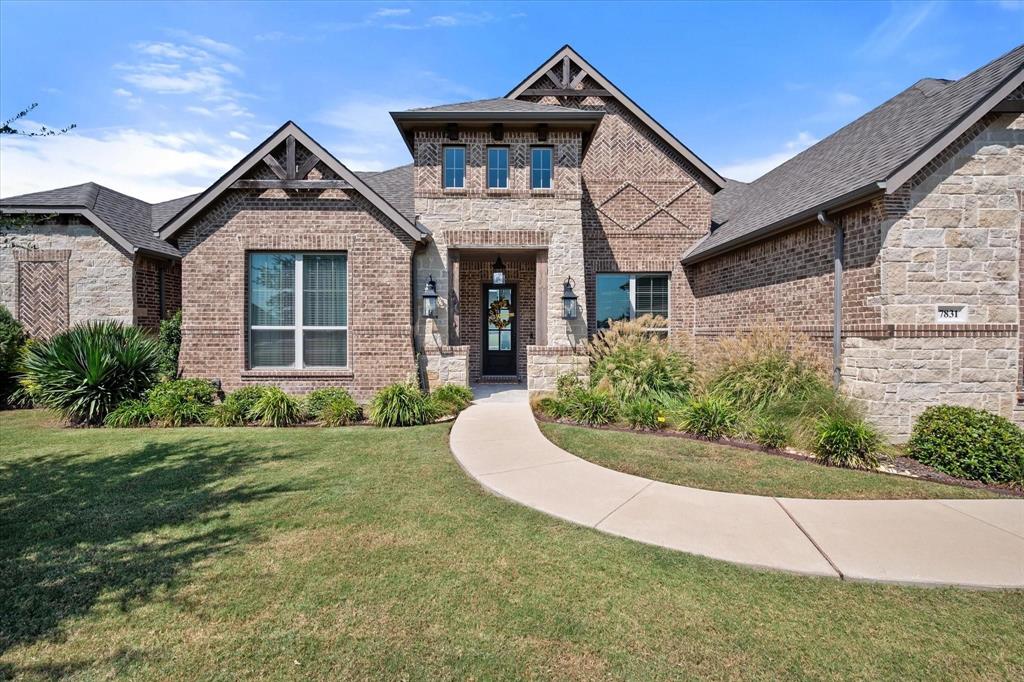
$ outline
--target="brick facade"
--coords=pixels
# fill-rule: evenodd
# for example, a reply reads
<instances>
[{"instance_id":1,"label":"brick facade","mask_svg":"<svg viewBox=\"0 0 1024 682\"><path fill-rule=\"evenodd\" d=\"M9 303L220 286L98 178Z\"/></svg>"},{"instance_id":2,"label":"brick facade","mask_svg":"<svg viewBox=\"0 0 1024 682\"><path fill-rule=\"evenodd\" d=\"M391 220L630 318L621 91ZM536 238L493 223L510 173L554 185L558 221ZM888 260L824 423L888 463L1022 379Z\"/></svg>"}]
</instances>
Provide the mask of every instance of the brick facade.
<instances>
[{"instance_id":1,"label":"brick facade","mask_svg":"<svg viewBox=\"0 0 1024 682\"><path fill-rule=\"evenodd\" d=\"M135 324L150 330L158 330L161 321L170 317L181 308L181 267L179 261L154 258L149 256L138 255L135 259L134 268L134 310Z\"/></svg>"},{"instance_id":2,"label":"brick facade","mask_svg":"<svg viewBox=\"0 0 1024 682\"><path fill-rule=\"evenodd\" d=\"M415 242L354 190L329 189L316 191L252 190L228 190L177 235L182 255L183 342L180 362L184 375L220 379L225 391L252 384L273 384L297 395L322 386L345 386L361 401L384 385L416 377L416 367L412 344L411 305L412 256ZM348 331L349 367L336 370L252 370L247 359L247 254L254 251L345 252L348 258ZM330 179L332 172L319 163L319 176ZM269 169L259 168L251 177L265 177ZM283 148L274 153L283 160ZM305 158L299 149L298 164Z\"/></svg>"}]
</instances>

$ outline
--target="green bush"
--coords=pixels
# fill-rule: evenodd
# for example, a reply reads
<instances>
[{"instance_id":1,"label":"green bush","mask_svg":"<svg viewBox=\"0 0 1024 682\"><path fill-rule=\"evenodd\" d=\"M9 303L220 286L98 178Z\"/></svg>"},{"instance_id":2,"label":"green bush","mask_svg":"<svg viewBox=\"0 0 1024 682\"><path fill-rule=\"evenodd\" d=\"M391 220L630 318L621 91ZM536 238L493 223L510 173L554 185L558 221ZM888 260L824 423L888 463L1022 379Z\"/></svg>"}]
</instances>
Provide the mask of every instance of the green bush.
<instances>
[{"instance_id":1,"label":"green bush","mask_svg":"<svg viewBox=\"0 0 1024 682\"><path fill-rule=\"evenodd\" d=\"M788 444L790 440L790 431L785 425L778 421L767 417L761 417L754 425L751 431L751 435L756 442L763 447L773 449L778 449L782 448Z\"/></svg>"},{"instance_id":2,"label":"green bush","mask_svg":"<svg viewBox=\"0 0 1024 682\"><path fill-rule=\"evenodd\" d=\"M263 426L282 427L289 426L301 422L304 416L300 402L279 388L275 387L268 387L254 404L248 416Z\"/></svg>"},{"instance_id":3,"label":"green bush","mask_svg":"<svg viewBox=\"0 0 1024 682\"><path fill-rule=\"evenodd\" d=\"M1024 484L1024 430L1002 417L976 408L945 405L929 407L918 417L907 445L908 456L953 476L982 481Z\"/></svg>"},{"instance_id":4,"label":"green bush","mask_svg":"<svg viewBox=\"0 0 1024 682\"><path fill-rule=\"evenodd\" d=\"M256 385L258 386L249 386L238 389L227 395L224 400L224 403L232 403L235 409L242 415L243 421L247 421L251 419L250 415L256 403L265 393L268 387Z\"/></svg>"},{"instance_id":5,"label":"green bush","mask_svg":"<svg viewBox=\"0 0 1024 682\"><path fill-rule=\"evenodd\" d=\"M553 419L561 419L567 417L568 413L566 400L553 396L548 395L537 399L535 403L535 409L545 415Z\"/></svg>"},{"instance_id":6,"label":"green bush","mask_svg":"<svg viewBox=\"0 0 1024 682\"><path fill-rule=\"evenodd\" d=\"M431 422L436 418L436 407L418 387L411 383L396 383L385 387L376 393L369 406L369 419L375 425L381 427L395 427L419 425Z\"/></svg>"},{"instance_id":7,"label":"green bush","mask_svg":"<svg viewBox=\"0 0 1024 682\"><path fill-rule=\"evenodd\" d=\"M574 392L565 399L566 416L578 423L588 425L602 425L614 422L618 416L618 406L614 397L609 393L594 389L585 390L581 389Z\"/></svg>"},{"instance_id":8,"label":"green bush","mask_svg":"<svg viewBox=\"0 0 1024 682\"><path fill-rule=\"evenodd\" d=\"M225 401L219 404L212 406L207 413L206 424L210 426L219 427L228 427L243 426L247 424L248 420L248 413L242 408L241 403Z\"/></svg>"},{"instance_id":9,"label":"green bush","mask_svg":"<svg viewBox=\"0 0 1024 682\"><path fill-rule=\"evenodd\" d=\"M362 408L350 397L346 398L339 398L325 405L321 412L319 420L324 426L335 427L349 425L361 421L362 417Z\"/></svg>"},{"instance_id":10,"label":"green bush","mask_svg":"<svg viewBox=\"0 0 1024 682\"><path fill-rule=\"evenodd\" d=\"M693 385L694 366L686 356L670 347L668 341L650 330L665 323L647 315L632 321L613 322L609 328L599 333L587 347L591 360L591 385L607 384L621 401L626 402L638 398L652 398L656 396L682 397L688 395Z\"/></svg>"},{"instance_id":11,"label":"green bush","mask_svg":"<svg viewBox=\"0 0 1024 682\"><path fill-rule=\"evenodd\" d=\"M731 434L738 423L739 415L731 402L721 396L712 394L708 394L687 400L678 412L677 424L682 430L709 440L716 440Z\"/></svg>"},{"instance_id":12,"label":"green bush","mask_svg":"<svg viewBox=\"0 0 1024 682\"><path fill-rule=\"evenodd\" d=\"M141 398L157 379L159 352L156 342L140 329L111 322L91 322L74 328L49 340L29 344L23 360L24 386L30 386L30 394L35 404L55 410L71 423L101 425L107 415L125 400Z\"/></svg>"},{"instance_id":13,"label":"green bush","mask_svg":"<svg viewBox=\"0 0 1024 682\"><path fill-rule=\"evenodd\" d=\"M656 430L664 427L666 422L663 406L652 400L644 398L638 398L624 404L621 411L623 418L630 427L639 429Z\"/></svg>"},{"instance_id":14,"label":"green bush","mask_svg":"<svg viewBox=\"0 0 1024 682\"><path fill-rule=\"evenodd\" d=\"M187 425L204 423L208 419L217 391L216 387L210 382L204 379L180 379L157 384L148 392L148 405L153 414L154 420L159 426L177 427Z\"/></svg>"},{"instance_id":15,"label":"green bush","mask_svg":"<svg viewBox=\"0 0 1024 682\"><path fill-rule=\"evenodd\" d=\"M875 469L878 465L877 455L881 448L883 441L880 433L863 419L846 414L825 412L816 423L816 432L813 451L821 462L827 465L852 468Z\"/></svg>"},{"instance_id":16,"label":"green bush","mask_svg":"<svg viewBox=\"0 0 1024 682\"><path fill-rule=\"evenodd\" d=\"M23 327L4 306L0 305L0 407L4 407L11 403L11 397L18 390L17 374L22 352L27 339Z\"/></svg>"},{"instance_id":17,"label":"green bush","mask_svg":"<svg viewBox=\"0 0 1024 682\"><path fill-rule=\"evenodd\" d=\"M121 428L127 428L148 426L154 419L153 413L146 401L132 399L123 402L106 416L104 423L106 427Z\"/></svg>"},{"instance_id":18,"label":"green bush","mask_svg":"<svg viewBox=\"0 0 1024 682\"><path fill-rule=\"evenodd\" d=\"M440 387L431 393L431 399L436 407L438 415L455 415L465 409L472 403L473 397L473 392L467 387L462 385L448 384Z\"/></svg>"},{"instance_id":19,"label":"green bush","mask_svg":"<svg viewBox=\"0 0 1024 682\"><path fill-rule=\"evenodd\" d=\"M558 376L556 380L556 395L560 398L564 398L577 390L582 389L583 385L578 375L571 373L566 373Z\"/></svg>"},{"instance_id":20,"label":"green bush","mask_svg":"<svg viewBox=\"0 0 1024 682\"><path fill-rule=\"evenodd\" d=\"M181 340L182 311L178 310L171 317L160 322L158 338L160 353L160 375L166 379L173 379L178 377L178 364Z\"/></svg>"},{"instance_id":21,"label":"green bush","mask_svg":"<svg viewBox=\"0 0 1024 682\"><path fill-rule=\"evenodd\" d=\"M325 408L330 404L338 402L342 402L358 407L351 395L345 388L339 387L329 387L314 390L307 394L305 398L305 405L308 416L312 419L317 421L321 420L322 414Z\"/></svg>"}]
</instances>

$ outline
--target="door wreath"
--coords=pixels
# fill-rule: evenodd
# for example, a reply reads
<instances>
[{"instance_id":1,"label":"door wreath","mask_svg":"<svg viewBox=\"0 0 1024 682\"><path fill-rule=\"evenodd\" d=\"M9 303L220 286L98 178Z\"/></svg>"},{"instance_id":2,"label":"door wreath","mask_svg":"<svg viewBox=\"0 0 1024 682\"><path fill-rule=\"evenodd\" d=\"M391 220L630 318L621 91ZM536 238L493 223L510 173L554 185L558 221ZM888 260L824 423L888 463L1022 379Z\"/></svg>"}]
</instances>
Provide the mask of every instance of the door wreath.
<instances>
[{"instance_id":1,"label":"door wreath","mask_svg":"<svg viewBox=\"0 0 1024 682\"><path fill-rule=\"evenodd\" d=\"M496 300L490 304L489 309L488 321L491 326L498 330L506 329L510 327L515 313L510 310L510 301L503 297ZM507 311L507 318L503 318L501 314L503 310Z\"/></svg>"}]
</instances>

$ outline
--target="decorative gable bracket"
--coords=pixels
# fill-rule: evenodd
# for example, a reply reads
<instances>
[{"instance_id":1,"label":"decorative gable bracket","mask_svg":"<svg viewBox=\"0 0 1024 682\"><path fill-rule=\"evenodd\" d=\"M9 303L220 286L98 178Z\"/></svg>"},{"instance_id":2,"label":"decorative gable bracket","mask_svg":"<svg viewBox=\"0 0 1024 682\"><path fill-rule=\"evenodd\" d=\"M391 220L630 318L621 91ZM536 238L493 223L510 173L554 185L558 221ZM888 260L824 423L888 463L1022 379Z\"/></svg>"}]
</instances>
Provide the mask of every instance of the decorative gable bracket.
<instances>
[{"instance_id":1,"label":"decorative gable bracket","mask_svg":"<svg viewBox=\"0 0 1024 682\"><path fill-rule=\"evenodd\" d=\"M285 162L284 166L269 152L262 159L278 179L239 179L230 185L230 189L273 189L296 190L353 189L348 181L340 179L306 179L309 174L321 159L311 152L301 166L296 165L295 140L294 135L287 135L285 142Z\"/></svg>"}]
</instances>

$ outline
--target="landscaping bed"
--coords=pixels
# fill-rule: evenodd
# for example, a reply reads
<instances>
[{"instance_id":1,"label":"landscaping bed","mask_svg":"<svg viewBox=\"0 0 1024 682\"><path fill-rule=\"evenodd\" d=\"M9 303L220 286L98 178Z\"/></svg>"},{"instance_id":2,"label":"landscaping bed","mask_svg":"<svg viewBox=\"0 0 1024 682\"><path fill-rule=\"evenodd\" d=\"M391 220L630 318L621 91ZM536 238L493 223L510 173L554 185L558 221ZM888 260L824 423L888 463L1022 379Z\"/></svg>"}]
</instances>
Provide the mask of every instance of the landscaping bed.
<instances>
[{"instance_id":1,"label":"landscaping bed","mask_svg":"<svg viewBox=\"0 0 1024 682\"><path fill-rule=\"evenodd\" d=\"M619 426L599 426L587 427L555 421L537 414L541 430L554 444L588 461L621 472L683 486L737 493L783 497L833 499L915 499L1024 497L1024 490L952 478L906 457L883 458L883 463L900 467L917 465L912 471L917 478L879 471L866 471L823 466L811 457L729 440L710 442L683 433L666 431L642 432Z\"/></svg>"},{"instance_id":2,"label":"landscaping bed","mask_svg":"<svg viewBox=\"0 0 1024 682\"><path fill-rule=\"evenodd\" d=\"M264 677L319 679L1018 679L1024 674L1024 593L867 584L760 571L625 540L573 525L493 496L467 477L448 452L446 425L390 429L343 428L319 429L188 428L67 430L45 411L0 412L0 513L3 524L0 567L0 679L236 679Z\"/></svg>"}]
</instances>

